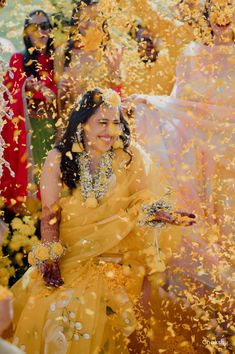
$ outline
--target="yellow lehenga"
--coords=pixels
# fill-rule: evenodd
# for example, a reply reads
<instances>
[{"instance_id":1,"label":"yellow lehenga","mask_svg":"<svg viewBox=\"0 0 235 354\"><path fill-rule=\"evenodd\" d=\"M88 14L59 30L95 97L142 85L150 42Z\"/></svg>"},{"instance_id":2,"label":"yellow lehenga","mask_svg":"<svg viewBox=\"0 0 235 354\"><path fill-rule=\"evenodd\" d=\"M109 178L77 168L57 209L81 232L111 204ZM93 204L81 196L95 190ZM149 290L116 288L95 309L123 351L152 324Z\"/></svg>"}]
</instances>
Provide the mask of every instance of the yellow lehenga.
<instances>
[{"instance_id":1,"label":"yellow lehenga","mask_svg":"<svg viewBox=\"0 0 235 354\"><path fill-rule=\"evenodd\" d=\"M115 156L113 160L113 174L110 179L107 193L94 209L85 207L79 185L71 194L65 189L60 200L61 210L60 239L67 250L60 262L60 267L64 281L64 285L57 289L52 289L45 286L39 273L35 267L30 268L20 281L15 284L12 290L15 296L15 326L14 343L25 350L27 354L92 353L129 353L128 346L128 336L141 327L141 311L137 310L144 278L148 276L153 279L158 272L164 270L164 262L158 258L155 242L156 229L163 258L173 235L171 231L176 228L155 229L139 226L139 222L142 218L141 205L155 201L163 197L165 190L159 176L155 175L151 162L147 156L143 156L140 149L132 146L131 150L133 154L131 164L126 168L126 163L131 157L121 149L115 150ZM148 336L148 327L146 323L146 339ZM153 335L149 327L149 337Z\"/></svg>"}]
</instances>

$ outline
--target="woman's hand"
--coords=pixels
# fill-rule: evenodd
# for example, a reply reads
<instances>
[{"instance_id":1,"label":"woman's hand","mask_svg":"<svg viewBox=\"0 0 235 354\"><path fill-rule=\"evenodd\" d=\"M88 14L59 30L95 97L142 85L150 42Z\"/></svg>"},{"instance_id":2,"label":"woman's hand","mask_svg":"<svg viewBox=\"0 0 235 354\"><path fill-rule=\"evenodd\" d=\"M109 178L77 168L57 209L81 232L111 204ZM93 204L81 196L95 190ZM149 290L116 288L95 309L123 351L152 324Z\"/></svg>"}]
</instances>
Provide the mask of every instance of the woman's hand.
<instances>
[{"instance_id":1,"label":"woman's hand","mask_svg":"<svg viewBox=\"0 0 235 354\"><path fill-rule=\"evenodd\" d=\"M53 102L56 98L56 96L54 92L49 88L44 85L43 82L39 81L31 75L26 81L26 85L25 87L27 92L36 93L34 92L40 91L43 95L48 103Z\"/></svg>"},{"instance_id":2,"label":"woman's hand","mask_svg":"<svg viewBox=\"0 0 235 354\"><path fill-rule=\"evenodd\" d=\"M21 216L25 216L29 215L29 212L25 204L21 203L16 203L15 205L7 206L7 210L8 209L16 214L19 214Z\"/></svg>"},{"instance_id":3,"label":"woman's hand","mask_svg":"<svg viewBox=\"0 0 235 354\"><path fill-rule=\"evenodd\" d=\"M58 262L54 261L46 261L42 263L41 267L41 271L43 278L44 281L47 286L54 287L59 287L64 284L64 282L61 276L61 274Z\"/></svg>"},{"instance_id":4,"label":"woman's hand","mask_svg":"<svg viewBox=\"0 0 235 354\"><path fill-rule=\"evenodd\" d=\"M36 78L32 75L26 79L26 83L25 85L26 91L31 91L29 92L35 93L35 92L40 90L42 86L43 86L41 82L36 79Z\"/></svg>"},{"instance_id":5,"label":"woman's hand","mask_svg":"<svg viewBox=\"0 0 235 354\"><path fill-rule=\"evenodd\" d=\"M43 85L41 87L41 91L47 102L49 103L53 102L56 98L56 94L49 88Z\"/></svg>"},{"instance_id":6,"label":"woman's hand","mask_svg":"<svg viewBox=\"0 0 235 354\"><path fill-rule=\"evenodd\" d=\"M75 79L72 74L73 74L71 69L69 68L65 68L65 70L58 84L58 88L60 92L65 93L68 91L70 91L72 87L73 87L75 82L74 81Z\"/></svg>"},{"instance_id":7,"label":"woman's hand","mask_svg":"<svg viewBox=\"0 0 235 354\"><path fill-rule=\"evenodd\" d=\"M196 223L196 217L194 214L185 212L178 211L174 212L170 212L162 209L163 210L158 210L155 214L155 221L159 222L168 223L173 225L186 226L190 226Z\"/></svg>"}]
</instances>

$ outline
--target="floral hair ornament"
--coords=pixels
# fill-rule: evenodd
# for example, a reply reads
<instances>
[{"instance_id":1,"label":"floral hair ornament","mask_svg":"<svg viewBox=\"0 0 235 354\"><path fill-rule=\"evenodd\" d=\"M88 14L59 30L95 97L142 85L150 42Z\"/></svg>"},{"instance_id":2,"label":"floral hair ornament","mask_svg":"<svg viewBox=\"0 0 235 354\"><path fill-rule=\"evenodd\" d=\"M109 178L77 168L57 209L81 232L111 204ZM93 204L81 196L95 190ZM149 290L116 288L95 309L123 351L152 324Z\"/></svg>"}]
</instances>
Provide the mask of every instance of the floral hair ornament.
<instances>
[{"instance_id":1,"label":"floral hair ornament","mask_svg":"<svg viewBox=\"0 0 235 354\"><path fill-rule=\"evenodd\" d=\"M109 106L117 108L118 107L121 105L121 99L117 92L111 89L108 89L102 92L102 98L104 103Z\"/></svg>"},{"instance_id":2,"label":"floral hair ornament","mask_svg":"<svg viewBox=\"0 0 235 354\"><path fill-rule=\"evenodd\" d=\"M99 89L98 88L99 92L95 92L93 96L93 100L94 104L99 104L101 100L104 104L105 104L112 107L119 107L121 104L121 99L117 92L111 89L108 89L103 91Z\"/></svg>"}]
</instances>

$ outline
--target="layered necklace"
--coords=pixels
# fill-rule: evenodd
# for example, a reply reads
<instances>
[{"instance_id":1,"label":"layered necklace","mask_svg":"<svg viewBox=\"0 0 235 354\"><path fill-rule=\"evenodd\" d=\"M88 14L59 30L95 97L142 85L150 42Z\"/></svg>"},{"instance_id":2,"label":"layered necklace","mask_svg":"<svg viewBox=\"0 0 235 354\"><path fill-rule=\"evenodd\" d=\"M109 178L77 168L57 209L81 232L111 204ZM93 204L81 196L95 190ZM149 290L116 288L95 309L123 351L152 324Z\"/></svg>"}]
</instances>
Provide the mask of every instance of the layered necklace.
<instances>
[{"instance_id":1,"label":"layered necklace","mask_svg":"<svg viewBox=\"0 0 235 354\"><path fill-rule=\"evenodd\" d=\"M114 152L110 150L102 155L99 166L93 177L90 171L90 166L91 162L88 152L84 151L78 154L77 161L80 168L80 179L81 193L83 197L84 201L86 207L90 208L94 208L98 206L98 202L103 198L107 191L109 183L109 180L113 173L113 169L112 164L114 156Z\"/></svg>"}]
</instances>

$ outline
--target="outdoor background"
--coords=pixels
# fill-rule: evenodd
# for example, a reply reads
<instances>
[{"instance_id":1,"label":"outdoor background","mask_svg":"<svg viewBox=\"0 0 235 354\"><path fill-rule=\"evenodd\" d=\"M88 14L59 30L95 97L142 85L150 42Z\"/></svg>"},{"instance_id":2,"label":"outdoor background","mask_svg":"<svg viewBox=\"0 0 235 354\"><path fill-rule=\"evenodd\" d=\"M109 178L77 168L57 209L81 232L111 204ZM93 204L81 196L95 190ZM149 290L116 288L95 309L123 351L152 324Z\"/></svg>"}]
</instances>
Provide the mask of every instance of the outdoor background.
<instances>
[{"instance_id":1,"label":"outdoor background","mask_svg":"<svg viewBox=\"0 0 235 354\"><path fill-rule=\"evenodd\" d=\"M77 0L7 0L7 4L5 8L0 11L0 41L3 47L3 51L2 55L5 60L8 61L12 51L16 50L18 51L23 49L22 36L23 23L26 15L34 9L41 8L49 14L60 14L64 24L65 31L57 31L57 43L63 40L66 35L66 22L68 23L71 14L72 4ZM169 16L171 15L171 11L169 7L175 0L151 0L152 4L161 12Z\"/></svg>"}]
</instances>

